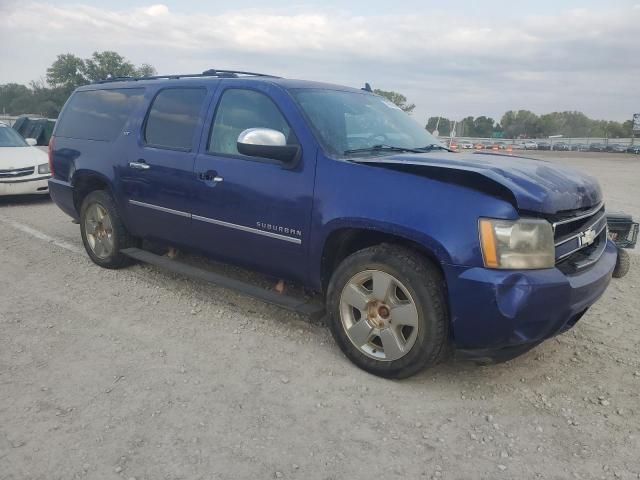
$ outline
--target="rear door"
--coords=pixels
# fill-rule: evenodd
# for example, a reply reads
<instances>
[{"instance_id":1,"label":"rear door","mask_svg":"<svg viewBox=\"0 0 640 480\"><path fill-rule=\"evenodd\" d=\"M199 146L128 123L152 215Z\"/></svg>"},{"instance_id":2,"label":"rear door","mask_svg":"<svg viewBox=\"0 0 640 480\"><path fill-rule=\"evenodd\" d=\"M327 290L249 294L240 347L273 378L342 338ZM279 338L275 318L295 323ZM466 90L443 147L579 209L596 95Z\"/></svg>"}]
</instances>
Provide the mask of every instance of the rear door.
<instances>
[{"instance_id":1,"label":"rear door","mask_svg":"<svg viewBox=\"0 0 640 480\"><path fill-rule=\"evenodd\" d=\"M306 280L309 233L315 173L316 149L308 131L302 129L303 121L291 98L284 90L267 82L245 83L239 80L230 80L223 83L214 101L215 107L208 115L208 121L194 169L199 178L193 211L193 240L201 250L227 261L290 279L302 281ZM299 163L291 169L278 161L242 155L237 151L237 138L242 131L251 128L270 128L284 133L288 143L302 146L302 155Z\"/></svg>"},{"instance_id":2,"label":"rear door","mask_svg":"<svg viewBox=\"0 0 640 480\"><path fill-rule=\"evenodd\" d=\"M203 125L202 119L206 110L210 94L205 86L179 86L159 89L154 95L139 132L135 147L129 149L121 177L130 227L133 233L138 236L177 245L188 245L191 221L190 217L196 183L194 165L196 147Z\"/></svg>"}]
</instances>

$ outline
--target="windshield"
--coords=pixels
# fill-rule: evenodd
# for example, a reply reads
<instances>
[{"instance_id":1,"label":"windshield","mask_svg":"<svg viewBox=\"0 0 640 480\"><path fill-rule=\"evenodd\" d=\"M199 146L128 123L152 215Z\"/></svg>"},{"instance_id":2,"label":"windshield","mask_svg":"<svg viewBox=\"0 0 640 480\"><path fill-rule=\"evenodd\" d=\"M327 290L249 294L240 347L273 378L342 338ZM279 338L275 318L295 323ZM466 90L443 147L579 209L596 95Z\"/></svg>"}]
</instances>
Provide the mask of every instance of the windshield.
<instances>
[{"instance_id":1,"label":"windshield","mask_svg":"<svg viewBox=\"0 0 640 480\"><path fill-rule=\"evenodd\" d=\"M28 145L22 137L16 131L11 128L7 126L0 125L0 147L27 147Z\"/></svg>"},{"instance_id":2,"label":"windshield","mask_svg":"<svg viewBox=\"0 0 640 480\"><path fill-rule=\"evenodd\" d=\"M441 146L440 142L412 119L396 105L382 97L373 94L323 89L292 89L292 93L311 123L320 141L329 154L339 157L387 155L398 149L416 150L423 149L432 145Z\"/></svg>"}]
</instances>

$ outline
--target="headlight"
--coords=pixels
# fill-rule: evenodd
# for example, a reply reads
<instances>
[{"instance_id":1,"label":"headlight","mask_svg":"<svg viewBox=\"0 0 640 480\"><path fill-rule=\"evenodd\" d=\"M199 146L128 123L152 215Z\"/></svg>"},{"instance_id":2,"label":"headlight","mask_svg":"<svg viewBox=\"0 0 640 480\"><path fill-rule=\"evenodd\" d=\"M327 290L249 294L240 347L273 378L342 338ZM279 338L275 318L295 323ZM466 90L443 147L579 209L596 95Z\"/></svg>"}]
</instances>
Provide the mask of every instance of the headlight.
<instances>
[{"instance_id":1,"label":"headlight","mask_svg":"<svg viewBox=\"0 0 640 480\"><path fill-rule=\"evenodd\" d=\"M480 239L484 263L486 268L507 269L540 269L553 267L555 263L555 251L553 230L551 225L548 221L539 219L522 219L515 221L482 218L479 222Z\"/></svg>"},{"instance_id":2,"label":"headlight","mask_svg":"<svg viewBox=\"0 0 640 480\"><path fill-rule=\"evenodd\" d=\"M49 165L50 164L46 163L38 166L38 174L46 174L50 173Z\"/></svg>"}]
</instances>

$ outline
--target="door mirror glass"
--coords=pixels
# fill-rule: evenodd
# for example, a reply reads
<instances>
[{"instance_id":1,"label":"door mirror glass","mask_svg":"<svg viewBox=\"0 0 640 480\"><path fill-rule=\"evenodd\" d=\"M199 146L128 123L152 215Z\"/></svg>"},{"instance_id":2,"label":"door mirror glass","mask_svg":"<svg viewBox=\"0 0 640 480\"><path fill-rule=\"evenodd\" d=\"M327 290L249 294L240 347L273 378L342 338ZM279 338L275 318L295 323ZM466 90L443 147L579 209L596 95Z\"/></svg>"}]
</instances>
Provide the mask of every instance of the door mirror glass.
<instances>
[{"instance_id":1,"label":"door mirror glass","mask_svg":"<svg viewBox=\"0 0 640 480\"><path fill-rule=\"evenodd\" d=\"M289 165L293 164L298 160L300 149L298 145L287 145L286 138L282 132L276 130L265 128L250 128L241 132L237 140L237 149L239 153L250 156L266 158L277 160Z\"/></svg>"},{"instance_id":2,"label":"door mirror glass","mask_svg":"<svg viewBox=\"0 0 640 480\"><path fill-rule=\"evenodd\" d=\"M26 138L25 140L28 145L32 146L36 146L37 144L37 140L33 138Z\"/></svg>"}]
</instances>

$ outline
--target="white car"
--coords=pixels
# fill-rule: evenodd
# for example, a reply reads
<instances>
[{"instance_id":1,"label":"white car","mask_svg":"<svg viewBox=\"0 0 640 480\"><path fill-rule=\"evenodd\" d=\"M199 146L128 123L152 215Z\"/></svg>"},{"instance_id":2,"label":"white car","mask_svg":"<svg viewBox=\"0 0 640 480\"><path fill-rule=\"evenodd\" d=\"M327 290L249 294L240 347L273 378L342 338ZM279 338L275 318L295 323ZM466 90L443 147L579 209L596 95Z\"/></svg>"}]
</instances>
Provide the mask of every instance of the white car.
<instances>
[{"instance_id":1,"label":"white car","mask_svg":"<svg viewBox=\"0 0 640 480\"><path fill-rule=\"evenodd\" d=\"M538 146L538 145L536 142L532 141L524 141L523 143L525 151L526 150L537 150Z\"/></svg>"},{"instance_id":2,"label":"white car","mask_svg":"<svg viewBox=\"0 0 640 480\"><path fill-rule=\"evenodd\" d=\"M18 133L6 124L0 122L0 196L7 195L34 194L48 194L48 180L51 176L49 171L48 156L45 152L35 147L36 143L35 139L25 139Z\"/></svg>"}]
</instances>

